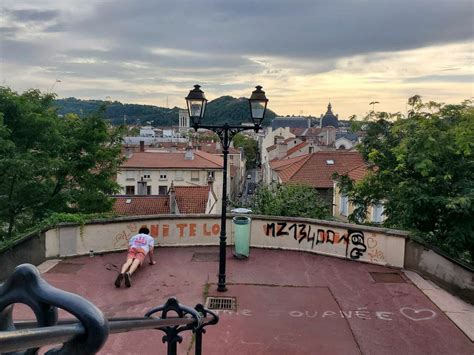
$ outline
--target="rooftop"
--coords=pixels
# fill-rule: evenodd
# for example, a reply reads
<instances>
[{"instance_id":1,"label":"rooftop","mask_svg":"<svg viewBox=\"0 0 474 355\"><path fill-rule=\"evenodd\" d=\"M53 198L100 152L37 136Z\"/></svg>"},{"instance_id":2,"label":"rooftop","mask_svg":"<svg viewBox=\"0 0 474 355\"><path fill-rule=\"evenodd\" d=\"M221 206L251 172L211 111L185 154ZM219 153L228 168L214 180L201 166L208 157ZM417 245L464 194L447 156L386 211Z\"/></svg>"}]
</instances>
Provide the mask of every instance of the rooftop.
<instances>
[{"instance_id":1,"label":"rooftop","mask_svg":"<svg viewBox=\"0 0 474 355\"><path fill-rule=\"evenodd\" d=\"M314 153L292 159L282 160L281 163L277 162L272 162L272 168L278 171L278 173L283 182L293 182L309 184L317 188L330 188L334 185L332 175L336 172L343 173L355 168L363 164L363 160L361 156L358 152L334 151L319 151Z\"/></svg>"},{"instance_id":2,"label":"rooftop","mask_svg":"<svg viewBox=\"0 0 474 355\"><path fill-rule=\"evenodd\" d=\"M157 264L153 266L146 265L134 275L132 288L115 289L113 283L116 273L113 269L124 261L125 253L111 253L91 258L87 256L62 260L42 276L54 286L84 296L98 306L107 317L130 316L142 316L150 308L163 303L169 297L176 296L181 303L191 305L205 301L205 295L236 297L236 311L221 311L219 324L208 328L203 341L203 354L400 354L473 354L473 343L410 279L410 273L391 268L308 253L252 248L249 260L243 261L232 259L230 247L227 251L227 272L228 292L216 293L217 254L218 247L171 247L156 249ZM148 330L136 332L110 335L100 354L149 354L166 351L161 342L162 332ZM192 348L191 334L184 334L183 343L178 347L181 354ZM19 308L19 317L26 316L26 310ZM148 341L134 341L137 336Z\"/></svg>"},{"instance_id":3,"label":"rooftop","mask_svg":"<svg viewBox=\"0 0 474 355\"><path fill-rule=\"evenodd\" d=\"M114 201L113 211L120 215L131 216L168 214L172 213L170 207L170 197L168 193L167 195L132 195L114 196ZM180 214L205 213L210 191L209 186L174 186L176 201Z\"/></svg>"},{"instance_id":4,"label":"rooftop","mask_svg":"<svg viewBox=\"0 0 474 355\"><path fill-rule=\"evenodd\" d=\"M185 160L185 153L183 152L172 153L168 152L141 152L135 153L122 164L120 168L165 168L170 169L174 168L197 169L207 168L214 169L221 169L223 166L223 159L218 156L201 151L193 151L194 156L194 160Z\"/></svg>"}]
</instances>

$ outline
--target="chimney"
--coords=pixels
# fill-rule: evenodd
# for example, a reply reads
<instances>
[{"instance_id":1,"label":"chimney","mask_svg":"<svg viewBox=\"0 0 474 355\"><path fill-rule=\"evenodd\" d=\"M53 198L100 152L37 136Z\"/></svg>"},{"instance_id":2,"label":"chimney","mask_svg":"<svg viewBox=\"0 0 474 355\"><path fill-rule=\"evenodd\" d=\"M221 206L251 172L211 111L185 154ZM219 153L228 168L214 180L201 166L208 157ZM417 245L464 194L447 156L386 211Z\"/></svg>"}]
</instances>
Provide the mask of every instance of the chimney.
<instances>
[{"instance_id":1,"label":"chimney","mask_svg":"<svg viewBox=\"0 0 474 355\"><path fill-rule=\"evenodd\" d=\"M189 144L186 148L185 156L185 160L194 160L194 158L193 147L190 145Z\"/></svg>"},{"instance_id":2,"label":"chimney","mask_svg":"<svg viewBox=\"0 0 474 355\"><path fill-rule=\"evenodd\" d=\"M176 194L173 181L172 180L169 190L169 199L170 213L173 214L179 214L179 211L176 199Z\"/></svg>"},{"instance_id":3,"label":"chimney","mask_svg":"<svg viewBox=\"0 0 474 355\"><path fill-rule=\"evenodd\" d=\"M144 141L140 141L140 150L138 151L143 152L145 151L144 144L145 142Z\"/></svg>"}]
</instances>

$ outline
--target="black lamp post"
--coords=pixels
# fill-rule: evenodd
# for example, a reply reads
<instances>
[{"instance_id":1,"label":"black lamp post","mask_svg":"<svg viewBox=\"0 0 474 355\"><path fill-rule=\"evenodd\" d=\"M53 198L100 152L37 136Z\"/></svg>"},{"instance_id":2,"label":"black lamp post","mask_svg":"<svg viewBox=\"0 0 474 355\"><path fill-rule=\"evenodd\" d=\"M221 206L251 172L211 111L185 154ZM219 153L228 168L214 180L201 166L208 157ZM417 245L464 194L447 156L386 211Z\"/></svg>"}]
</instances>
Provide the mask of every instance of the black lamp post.
<instances>
[{"instance_id":1,"label":"black lamp post","mask_svg":"<svg viewBox=\"0 0 474 355\"><path fill-rule=\"evenodd\" d=\"M242 126L231 126L226 122L223 126L209 125L202 125L201 121L204 115L207 100L199 85L195 85L193 90L190 91L186 99L189 114L193 128L197 131L198 128L203 128L211 130L217 134L220 138L223 150L223 175L222 204L220 238L219 264L218 285L217 291L223 292L227 290L226 283L226 225L227 191L227 162L230 143L235 135L241 131L250 130L258 131L264 118L268 101L261 86L257 86L250 97L249 102L250 112L254 127Z\"/></svg>"}]
</instances>

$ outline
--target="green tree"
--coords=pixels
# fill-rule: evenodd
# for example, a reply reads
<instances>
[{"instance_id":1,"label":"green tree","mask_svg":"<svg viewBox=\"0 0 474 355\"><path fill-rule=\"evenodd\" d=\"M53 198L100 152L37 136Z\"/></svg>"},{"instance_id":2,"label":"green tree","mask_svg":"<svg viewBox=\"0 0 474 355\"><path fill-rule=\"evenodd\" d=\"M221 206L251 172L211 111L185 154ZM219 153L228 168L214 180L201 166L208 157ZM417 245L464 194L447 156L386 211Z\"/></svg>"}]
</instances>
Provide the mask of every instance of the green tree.
<instances>
[{"instance_id":1,"label":"green tree","mask_svg":"<svg viewBox=\"0 0 474 355\"><path fill-rule=\"evenodd\" d=\"M287 216L326 219L330 218L329 207L325 201L321 198L316 190L310 186L301 184L286 184L278 186L274 191L266 186L259 188L253 198L251 203L252 209L254 213L266 215Z\"/></svg>"},{"instance_id":2,"label":"green tree","mask_svg":"<svg viewBox=\"0 0 474 355\"><path fill-rule=\"evenodd\" d=\"M255 168L257 163L258 155L258 142L254 139L240 133L233 138L234 147L239 148L243 148L245 154L246 160L246 168L248 169Z\"/></svg>"},{"instance_id":3,"label":"green tree","mask_svg":"<svg viewBox=\"0 0 474 355\"><path fill-rule=\"evenodd\" d=\"M76 212L93 213L106 211L111 208L111 202L107 195L116 192L119 187L113 179L121 161L121 129L111 129L103 119L103 111L81 118L75 115L58 116L53 106L54 94L43 94L38 90L32 90L19 94L7 88L0 87L0 153L0 237L5 240L31 227L36 223L55 212L72 213Z\"/></svg>"},{"instance_id":4,"label":"green tree","mask_svg":"<svg viewBox=\"0 0 474 355\"><path fill-rule=\"evenodd\" d=\"M358 207L351 217L353 221L364 218L370 204L383 201L385 206L386 226L410 230L426 241L439 247L454 256L471 262L474 255L474 163L473 155L474 135L474 110L469 101L459 105L443 105L433 102L424 104L418 95L409 99L410 110L406 118L398 114L372 113L357 126L366 133L359 149L368 165L374 167L362 181L355 183L346 177L339 177L340 187Z\"/></svg>"}]
</instances>

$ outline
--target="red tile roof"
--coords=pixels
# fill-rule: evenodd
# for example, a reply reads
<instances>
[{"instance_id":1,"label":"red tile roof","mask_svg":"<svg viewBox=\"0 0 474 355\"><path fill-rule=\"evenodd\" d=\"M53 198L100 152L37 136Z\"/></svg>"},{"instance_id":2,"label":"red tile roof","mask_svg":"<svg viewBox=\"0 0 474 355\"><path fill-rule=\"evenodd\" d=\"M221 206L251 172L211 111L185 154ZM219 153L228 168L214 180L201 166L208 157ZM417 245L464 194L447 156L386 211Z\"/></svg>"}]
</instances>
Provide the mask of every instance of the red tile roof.
<instances>
[{"instance_id":1,"label":"red tile roof","mask_svg":"<svg viewBox=\"0 0 474 355\"><path fill-rule=\"evenodd\" d=\"M277 146L275 145L273 145L268 147L265 149L269 152L277 148Z\"/></svg>"},{"instance_id":2,"label":"red tile roof","mask_svg":"<svg viewBox=\"0 0 474 355\"><path fill-rule=\"evenodd\" d=\"M280 159L282 160L275 159L270 162L270 166L273 170L278 171L280 171L295 163L300 161L306 158L310 158L309 157L308 153L307 155L300 156L292 158L286 159Z\"/></svg>"},{"instance_id":3,"label":"red tile roof","mask_svg":"<svg viewBox=\"0 0 474 355\"><path fill-rule=\"evenodd\" d=\"M320 151L318 152L303 156L306 158L296 162L279 171L278 173L283 182L293 182L309 184L317 188L330 188L334 185L332 176L335 172L342 173L355 168L363 164L362 156L357 152L335 151ZM333 160L333 164L328 163Z\"/></svg>"},{"instance_id":4,"label":"red tile roof","mask_svg":"<svg viewBox=\"0 0 474 355\"><path fill-rule=\"evenodd\" d=\"M305 142L301 142L303 143L298 144L292 148L287 151L287 156L289 156L294 153L303 148L310 143Z\"/></svg>"},{"instance_id":5,"label":"red tile roof","mask_svg":"<svg viewBox=\"0 0 474 355\"><path fill-rule=\"evenodd\" d=\"M223 161L222 157L210 154L200 151L194 151L194 160L185 160L185 153L183 152L172 153L168 152L141 152L135 153L122 164L120 168L147 168L151 169L166 168L171 169L175 168L192 169L221 169L223 166Z\"/></svg>"},{"instance_id":6,"label":"red tile roof","mask_svg":"<svg viewBox=\"0 0 474 355\"><path fill-rule=\"evenodd\" d=\"M176 198L180 214L201 213L205 213L209 195L209 186L175 186Z\"/></svg>"},{"instance_id":7,"label":"red tile roof","mask_svg":"<svg viewBox=\"0 0 474 355\"><path fill-rule=\"evenodd\" d=\"M364 163L352 169L346 172L346 173L349 177L350 178L355 181L359 181L363 179L366 176L368 169L367 165Z\"/></svg>"},{"instance_id":8,"label":"red tile roof","mask_svg":"<svg viewBox=\"0 0 474 355\"><path fill-rule=\"evenodd\" d=\"M132 195L134 196L129 195L127 196L116 196L113 208L114 212L121 215L145 215L166 214L170 214L169 201L169 197L164 195L150 195L144 196Z\"/></svg>"}]
</instances>

